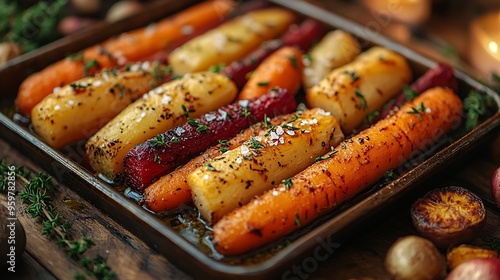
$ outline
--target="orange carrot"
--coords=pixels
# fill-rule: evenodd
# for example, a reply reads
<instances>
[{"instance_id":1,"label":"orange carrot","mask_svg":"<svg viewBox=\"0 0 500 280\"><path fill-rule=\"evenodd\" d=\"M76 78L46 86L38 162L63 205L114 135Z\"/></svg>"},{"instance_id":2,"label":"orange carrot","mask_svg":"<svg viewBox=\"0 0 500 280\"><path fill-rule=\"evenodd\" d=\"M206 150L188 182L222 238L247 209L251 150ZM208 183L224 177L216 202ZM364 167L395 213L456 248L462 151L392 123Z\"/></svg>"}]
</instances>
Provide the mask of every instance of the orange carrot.
<instances>
[{"instance_id":1,"label":"orange carrot","mask_svg":"<svg viewBox=\"0 0 500 280\"><path fill-rule=\"evenodd\" d=\"M279 49L263 61L255 70L241 91L238 97L239 100L254 98L264 94L270 89L274 87L286 88L291 93L296 94L300 87L303 68L302 55L301 51L295 47L287 46Z\"/></svg>"},{"instance_id":2,"label":"orange carrot","mask_svg":"<svg viewBox=\"0 0 500 280\"><path fill-rule=\"evenodd\" d=\"M157 24L135 30L107 40L101 44L85 49L81 55L61 60L30 76L21 84L16 101L16 108L22 115L29 116L33 107L41 101L44 97L53 92L54 88L63 86L91 74L101 69L121 65L128 61L137 61L152 55L161 50L181 43L190 38L189 34L221 22L224 18L234 8L234 3L229 0L216 0L214 1L206 1L180 12L172 17L161 20Z\"/></svg>"},{"instance_id":3,"label":"orange carrot","mask_svg":"<svg viewBox=\"0 0 500 280\"><path fill-rule=\"evenodd\" d=\"M415 152L425 147L450 130L460 121L462 109L461 101L450 89L435 88L429 90L402 107L394 116L383 120L350 139L344 141L336 147L337 153L330 158L317 162L288 181L286 185L282 184L258 198L222 218L213 228L214 241L219 252L226 255L233 255L243 253L278 239L309 223L383 178L385 172L399 166Z\"/></svg>"},{"instance_id":4,"label":"orange carrot","mask_svg":"<svg viewBox=\"0 0 500 280\"><path fill-rule=\"evenodd\" d=\"M250 139L250 137L258 135L262 131L268 130L264 123L260 122L243 131L233 138L228 141L210 148L200 155L193 159L183 166L162 177L145 189L144 194L143 202L151 211L158 212L173 209L188 202L192 200L191 191L187 182L188 175L194 170L202 166L216 157L222 154L223 151L234 149ZM270 120L270 125L278 125L284 122L290 122L295 114L290 114L277 117Z\"/></svg>"}]
</instances>

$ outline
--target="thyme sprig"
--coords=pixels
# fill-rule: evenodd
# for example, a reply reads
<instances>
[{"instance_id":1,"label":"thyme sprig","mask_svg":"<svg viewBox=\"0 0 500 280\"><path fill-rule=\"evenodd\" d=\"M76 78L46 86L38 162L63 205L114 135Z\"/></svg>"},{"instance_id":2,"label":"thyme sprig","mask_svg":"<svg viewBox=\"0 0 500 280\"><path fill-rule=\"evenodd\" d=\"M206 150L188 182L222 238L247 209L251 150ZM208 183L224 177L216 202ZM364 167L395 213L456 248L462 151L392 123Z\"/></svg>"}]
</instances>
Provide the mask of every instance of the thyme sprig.
<instances>
[{"instance_id":1,"label":"thyme sprig","mask_svg":"<svg viewBox=\"0 0 500 280\"><path fill-rule=\"evenodd\" d=\"M25 209L28 214L33 218L40 218L43 226L42 235L46 235L56 239L59 247L64 249L72 259L79 260L86 270L87 275L95 277L98 279L114 279L116 275L106 264L106 260L99 256L93 259L85 258L81 259L81 255L87 251L95 243L89 238L84 236L75 240L67 233L73 224L70 221L66 220L58 213L56 213L57 208L51 204L52 198L49 194L55 191L55 186L50 176L45 173L41 172L34 174L21 166L15 168L16 178L24 184L24 189L19 194L22 202L27 205ZM7 183L5 175L10 166L0 161L0 168L1 174L0 189L5 190ZM90 271L89 264L93 265L94 269ZM81 274L78 279L86 279ZM95 270L95 265L99 265L99 269Z\"/></svg>"}]
</instances>

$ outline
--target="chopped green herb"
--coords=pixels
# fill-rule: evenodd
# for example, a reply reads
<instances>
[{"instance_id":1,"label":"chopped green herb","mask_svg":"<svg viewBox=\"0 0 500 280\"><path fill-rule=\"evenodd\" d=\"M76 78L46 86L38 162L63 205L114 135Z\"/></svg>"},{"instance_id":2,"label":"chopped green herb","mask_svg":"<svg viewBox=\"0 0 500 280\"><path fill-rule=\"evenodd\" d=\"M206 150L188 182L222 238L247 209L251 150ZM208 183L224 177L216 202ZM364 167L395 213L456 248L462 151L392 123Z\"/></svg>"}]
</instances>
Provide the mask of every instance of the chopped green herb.
<instances>
[{"instance_id":1,"label":"chopped green herb","mask_svg":"<svg viewBox=\"0 0 500 280\"><path fill-rule=\"evenodd\" d=\"M282 180L282 182L284 185L286 190L289 190L290 188L293 184L293 182L291 178L287 178L287 179Z\"/></svg>"},{"instance_id":2,"label":"chopped green herb","mask_svg":"<svg viewBox=\"0 0 500 280\"><path fill-rule=\"evenodd\" d=\"M352 82L354 82L359 79L359 77L357 73L353 71L346 71L348 70L344 71L343 73L351 76Z\"/></svg>"},{"instance_id":3,"label":"chopped green herb","mask_svg":"<svg viewBox=\"0 0 500 280\"><path fill-rule=\"evenodd\" d=\"M71 54L67 56L69 60L70 59L72 61L78 62L82 62L84 57L82 52L78 52L78 53Z\"/></svg>"},{"instance_id":4,"label":"chopped green herb","mask_svg":"<svg viewBox=\"0 0 500 280\"><path fill-rule=\"evenodd\" d=\"M219 149L221 153L224 153L230 150L226 147L222 147Z\"/></svg>"},{"instance_id":5,"label":"chopped green herb","mask_svg":"<svg viewBox=\"0 0 500 280\"><path fill-rule=\"evenodd\" d=\"M122 98L124 97L125 93L125 88L123 84L119 84L117 83L113 85L113 88L117 88L119 92L119 97Z\"/></svg>"},{"instance_id":6,"label":"chopped green herb","mask_svg":"<svg viewBox=\"0 0 500 280\"><path fill-rule=\"evenodd\" d=\"M171 137L173 138L169 141L172 143L179 143L180 142L179 138L178 138L174 136L175 137Z\"/></svg>"},{"instance_id":7,"label":"chopped green herb","mask_svg":"<svg viewBox=\"0 0 500 280\"><path fill-rule=\"evenodd\" d=\"M269 84L269 81L266 81L262 82L258 82L257 85L259 86L263 86L261 87L266 86Z\"/></svg>"},{"instance_id":8,"label":"chopped green herb","mask_svg":"<svg viewBox=\"0 0 500 280\"><path fill-rule=\"evenodd\" d=\"M154 158L154 162L158 164L160 164L160 161L159 154L155 154Z\"/></svg>"},{"instance_id":9,"label":"chopped green herb","mask_svg":"<svg viewBox=\"0 0 500 280\"><path fill-rule=\"evenodd\" d=\"M300 217L298 213L295 213L295 224L299 227L301 226L300 219Z\"/></svg>"},{"instance_id":10,"label":"chopped green herb","mask_svg":"<svg viewBox=\"0 0 500 280\"><path fill-rule=\"evenodd\" d=\"M196 130L199 132L202 132L210 130L210 128L206 125L193 119L188 119L188 123L193 126L196 126Z\"/></svg>"},{"instance_id":11,"label":"chopped green herb","mask_svg":"<svg viewBox=\"0 0 500 280\"><path fill-rule=\"evenodd\" d=\"M207 169L211 171L217 171L212 165L210 162L208 162L204 164L206 165L204 166L207 166Z\"/></svg>"},{"instance_id":12,"label":"chopped green herb","mask_svg":"<svg viewBox=\"0 0 500 280\"><path fill-rule=\"evenodd\" d=\"M254 137L251 137L250 139L250 143L249 147L253 149L257 149L265 147Z\"/></svg>"},{"instance_id":13,"label":"chopped green herb","mask_svg":"<svg viewBox=\"0 0 500 280\"><path fill-rule=\"evenodd\" d=\"M225 64L215 64L217 65L212 65L209 69L210 72L219 73L223 71L225 67Z\"/></svg>"},{"instance_id":14,"label":"chopped green herb","mask_svg":"<svg viewBox=\"0 0 500 280\"><path fill-rule=\"evenodd\" d=\"M303 59L309 62L312 62L312 57L310 53L307 53L303 55Z\"/></svg>"},{"instance_id":15,"label":"chopped green herb","mask_svg":"<svg viewBox=\"0 0 500 280\"><path fill-rule=\"evenodd\" d=\"M253 116L249 110L249 108L247 107L242 107L242 111L240 115L244 117L248 117L252 119L253 120L255 120L254 116Z\"/></svg>"},{"instance_id":16,"label":"chopped green herb","mask_svg":"<svg viewBox=\"0 0 500 280\"><path fill-rule=\"evenodd\" d=\"M165 142L165 141L162 134L157 134L156 137L149 140L149 143L153 144L154 147L163 146L168 144L168 142Z\"/></svg>"},{"instance_id":17,"label":"chopped green herb","mask_svg":"<svg viewBox=\"0 0 500 280\"><path fill-rule=\"evenodd\" d=\"M288 124L284 124L283 123L282 128L295 131L295 130L299 130L301 128L294 127Z\"/></svg>"},{"instance_id":18,"label":"chopped green herb","mask_svg":"<svg viewBox=\"0 0 500 280\"><path fill-rule=\"evenodd\" d=\"M181 107L184 113L181 116L188 118L190 113L192 113L196 111L193 109L187 109L187 107L183 104L182 103Z\"/></svg>"},{"instance_id":19,"label":"chopped green herb","mask_svg":"<svg viewBox=\"0 0 500 280\"><path fill-rule=\"evenodd\" d=\"M267 117L267 115L264 115L264 121L263 119L264 124L264 128L270 128L271 126L270 118Z\"/></svg>"},{"instance_id":20,"label":"chopped green herb","mask_svg":"<svg viewBox=\"0 0 500 280\"><path fill-rule=\"evenodd\" d=\"M380 115L380 111L376 110L368 114L366 118L365 117L365 122L366 124L370 124Z\"/></svg>"},{"instance_id":21,"label":"chopped green herb","mask_svg":"<svg viewBox=\"0 0 500 280\"><path fill-rule=\"evenodd\" d=\"M301 117L301 114L299 113L295 113L292 117L291 122L295 122L297 120Z\"/></svg>"},{"instance_id":22,"label":"chopped green herb","mask_svg":"<svg viewBox=\"0 0 500 280\"><path fill-rule=\"evenodd\" d=\"M295 56L293 55L292 55L288 57L288 59L292 65L295 69L298 69L298 62Z\"/></svg>"},{"instance_id":23,"label":"chopped green herb","mask_svg":"<svg viewBox=\"0 0 500 280\"><path fill-rule=\"evenodd\" d=\"M395 170L391 169L387 171L386 171L384 175L385 175L384 178L384 183L388 183L392 181L394 177L395 173L394 175L394 171Z\"/></svg>"},{"instance_id":24,"label":"chopped green herb","mask_svg":"<svg viewBox=\"0 0 500 280\"><path fill-rule=\"evenodd\" d=\"M359 106L364 110L367 110L367 104L366 100L364 96L359 89L356 88L355 91L356 96L359 98L360 98L360 102Z\"/></svg>"},{"instance_id":25,"label":"chopped green herb","mask_svg":"<svg viewBox=\"0 0 500 280\"><path fill-rule=\"evenodd\" d=\"M323 156L318 156L315 160L315 162L322 161L320 160L325 160L330 158L339 151L337 150L333 150L329 152L325 155Z\"/></svg>"},{"instance_id":26,"label":"chopped green herb","mask_svg":"<svg viewBox=\"0 0 500 280\"><path fill-rule=\"evenodd\" d=\"M88 75L90 71L91 70L95 68L97 68L96 69L100 67L100 65L98 61L94 59L90 59L90 60L84 62L84 71L85 75Z\"/></svg>"},{"instance_id":27,"label":"chopped green herb","mask_svg":"<svg viewBox=\"0 0 500 280\"><path fill-rule=\"evenodd\" d=\"M250 156L245 156L247 155L243 156L243 159L247 160L251 160L254 159Z\"/></svg>"},{"instance_id":28,"label":"chopped green herb","mask_svg":"<svg viewBox=\"0 0 500 280\"><path fill-rule=\"evenodd\" d=\"M479 125L480 122L487 116L492 113L490 109L495 107L495 101L491 96L474 91L471 91L464 100L463 107L465 114L466 119L464 128L466 132L470 131Z\"/></svg>"},{"instance_id":29,"label":"chopped green herb","mask_svg":"<svg viewBox=\"0 0 500 280\"><path fill-rule=\"evenodd\" d=\"M422 116L421 114L425 112L425 108L423 103L421 102L417 108L413 107L412 106L411 111L406 112L409 114L418 114L419 116L419 121L422 121Z\"/></svg>"},{"instance_id":30,"label":"chopped green herb","mask_svg":"<svg viewBox=\"0 0 500 280\"><path fill-rule=\"evenodd\" d=\"M227 140L218 140L219 145L223 146L224 147L228 147L229 145L229 141Z\"/></svg>"},{"instance_id":31,"label":"chopped green herb","mask_svg":"<svg viewBox=\"0 0 500 280\"><path fill-rule=\"evenodd\" d=\"M409 86L403 86L402 90L404 95L405 95L407 100L410 101L414 99L417 95L416 91Z\"/></svg>"}]
</instances>

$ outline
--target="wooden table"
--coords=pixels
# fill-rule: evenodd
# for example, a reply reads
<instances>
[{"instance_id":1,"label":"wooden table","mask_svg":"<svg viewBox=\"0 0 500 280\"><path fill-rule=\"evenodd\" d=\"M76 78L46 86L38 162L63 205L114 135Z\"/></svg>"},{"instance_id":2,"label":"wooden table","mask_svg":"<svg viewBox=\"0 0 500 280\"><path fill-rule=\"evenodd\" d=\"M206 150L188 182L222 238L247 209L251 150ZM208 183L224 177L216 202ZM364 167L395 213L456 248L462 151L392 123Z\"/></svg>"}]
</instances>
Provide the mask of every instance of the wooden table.
<instances>
[{"instance_id":1,"label":"wooden table","mask_svg":"<svg viewBox=\"0 0 500 280\"><path fill-rule=\"evenodd\" d=\"M467 154L451 166L440 172L416 188L397 203L379 214L354 235L340 243L339 247L318 258L305 257L303 261L283 272L283 279L360 279L364 277L376 279L387 279L388 275L384 267L384 257L389 247L400 237L416 233L409 220L409 208L414 200L432 188L450 185L457 185L467 187L482 197L488 207L487 224L483 232L471 244L483 245L495 236L500 236L500 209L492 204L489 188L492 173L500 164L500 130L479 147ZM119 279L192 279L187 274L177 268L168 260L154 251L134 235L65 186L59 184L53 203L61 214L75 223L69 234L84 234L92 238L95 244L86 254L93 256L98 254L107 259L107 263L117 274ZM84 274L80 265L58 248L55 242L40 234L42 226L39 220L28 217L22 206L18 211L18 218L24 227L27 237L26 251L16 260L16 273L6 273L2 269L2 279L72 279L77 272ZM43 171L44 167L35 165L29 158L4 141L0 135L0 158L6 163L25 166L34 171ZM84 206L79 209L67 205L75 201ZM332 5L325 7L331 9L344 7L348 13L350 6L336 6ZM2 204L6 205L6 197L2 194L0 200Z\"/></svg>"}]
</instances>

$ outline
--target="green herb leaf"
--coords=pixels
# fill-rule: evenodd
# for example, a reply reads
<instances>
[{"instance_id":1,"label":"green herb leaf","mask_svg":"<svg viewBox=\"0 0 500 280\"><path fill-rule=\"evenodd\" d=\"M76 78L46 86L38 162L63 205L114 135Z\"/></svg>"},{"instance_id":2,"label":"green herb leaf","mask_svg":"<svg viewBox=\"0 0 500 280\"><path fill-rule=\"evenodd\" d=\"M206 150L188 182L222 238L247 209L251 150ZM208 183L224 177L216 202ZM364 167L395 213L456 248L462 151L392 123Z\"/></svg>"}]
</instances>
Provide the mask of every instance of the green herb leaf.
<instances>
[{"instance_id":1,"label":"green herb leaf","mask_svg":"<svg viewBox=\"0 0 500 280\"><path fill-rule=\"evenodd\" d=\"M207 166L207 169L211 171L217 171L212 165L210 162L208 162L204 164L206 165L204 166Z\"/></svg>"},{"instance_id":2,"label":"green herb leaf","mask_svg":"<svg viewBox=\"0 0 500 280\"><path fill-rule=\"evenodd\" d=\"M265 147L254 137L251 137L250 139L250 143L249 147L253 149L257 149Z\"/></svg>"},{"instance_id":3,"label":"green herb leaf","mask_svg":"<svg viewBox=\"0 0 500 280\"><path fill-rule=\"evenodd\" d=\"M300 221L300 217L298 213L295 213L295 224L298 226L296 227L300 227L301 225Z\"/></svg>"},{"instance_id":4,"label":"green herb leaf","mask_svg":"<svg viewBox=\"0 0 500 280\"><path fill-rule=\"evenodd\" d=\"M295 56L293 55L292 55L288 57L288 59L292 65L294 67L292 68L298 69L298 62Z\"/></svg>"},{"instance_id":5,"label":"green herb leaf","mask_svg":"<svg viewBox=\"0 0 500 280\"><path fill-rule=\"evenodd\" d=\"M257 85L259 86L263 86L261 87L269 85L269 81L265 81L263 82L258 82Z\"/></svg>"},{"instance_id":6,"label":"green herb leaf","mask_svg":"<svg viewBox=\"0 0 500 280\"><path fill-rule=\"evenodd\" d=\"M367 110L367 104L366 100L364 96L359 89L356 88L355 91L355 95L360 99L360 103L359 105L363 110Z\"/></svg>"},{"instance_id":7,"label":"green herb leaf","mask_svg":"<svg viewBox=\"0 0 500 280\"><path fill-rule=\"evenodd\" d=\"M293 184L293 182L291 178L287 178L287 179L282 180L282 182L284 185L286 190L289 190L290 188Z\"/></svg>"},{"instance_id":8,"label":"green herb leaf","mask_svg":"<svg viewBox=\"0 0 500 280\"><path fill-rule=\"evenodd\" d=\"M407 101L411 101L412 100L417 96L417 92L414 90L409 86L403 86L402 90L404 95L406 96Z\"/></svg>"}]
</instances>

